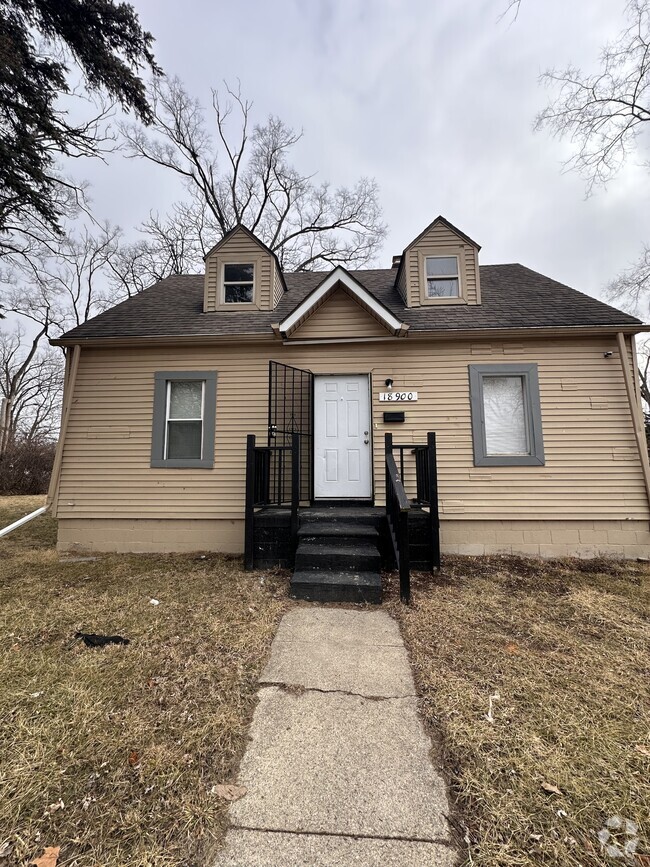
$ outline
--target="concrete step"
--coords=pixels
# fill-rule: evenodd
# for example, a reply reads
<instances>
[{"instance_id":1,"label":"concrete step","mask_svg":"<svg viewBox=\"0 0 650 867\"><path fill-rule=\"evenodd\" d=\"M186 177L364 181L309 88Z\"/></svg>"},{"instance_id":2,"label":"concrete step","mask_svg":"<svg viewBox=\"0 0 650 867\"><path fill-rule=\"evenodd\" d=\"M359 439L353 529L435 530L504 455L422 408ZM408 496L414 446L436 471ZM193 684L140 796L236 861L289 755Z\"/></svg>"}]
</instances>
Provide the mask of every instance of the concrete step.
<instances>
[{"instance_id":1,"label":"concrete step","mask_svg":"<svg viewBox=\"0 0 650 867\"><path fill-rule=\"evenodd\" d=\"M290 593L293 598L319 602L335 602L380 604L382 600L381 578L378 572L372 571L311 570L298 570L293 574L290 585Z\"/></svg>"},{"instance_id":2,"label":"concrete step","mask_svg":"<svg viewBox=\"0 0 650 867\"><path fill-rule=\"evenodd\" d=\"M380 571L380 556L376 544L372 541L361 538L354 540L354 544L342 546L338 540L330 540L326 543L300 542L297 549L295 559L295 571L305 570L366 571Z\"/></svg>"},{"instance_id":3,"label":"concrete step","mask_svg":"<svg viewBox=\"0 0 650 867\"><path fill-rule=\"evenodd\" d=\"M313 539L334 538L338 540L343 540L347 538L358 538L377 539L379 535L377 528L368 524L360 524L341 522L329 522L326 521L317 523L310 522L301 526L298 532L299 539Z\"/></svg>"}]
</instances>

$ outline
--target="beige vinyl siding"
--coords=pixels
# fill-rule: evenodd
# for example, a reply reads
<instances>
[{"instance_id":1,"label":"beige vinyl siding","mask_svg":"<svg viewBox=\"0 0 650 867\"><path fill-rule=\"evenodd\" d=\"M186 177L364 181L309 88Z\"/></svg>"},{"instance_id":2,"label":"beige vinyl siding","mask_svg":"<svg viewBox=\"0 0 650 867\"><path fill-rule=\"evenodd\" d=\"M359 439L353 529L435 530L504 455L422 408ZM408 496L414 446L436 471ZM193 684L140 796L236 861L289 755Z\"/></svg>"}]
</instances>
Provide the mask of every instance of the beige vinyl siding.
<instances>
[{"instance_id":1,"label":"beige vinyl siding","mask_svg":"<svg viewBox=\"0 0 650 867\"><path fill-rule=\"evenodd\" d=\"M83 349L63 454L58 516L65 518L122 518L241 519L243 513L246 433L255 433L265 444L267 431L268 361L272 359L319 373L371 373L375 492L381 504L384 484L383 435L389 429L397 442L424 441L427 429L438 432L439 482L442 520L648 520L649 512L620 363L614 338L475 343L405 339L353 344L291 345L248 344L243 346L191 348ZM474 467L470 419L468 364L499 362L538 363L546 466L540 467ZM155 370L216 370L218 374L215 461L213 470L150 469L151 421ZM418 389L419 402L405 405L406 424L386 426L382 420L386 406L377 399L387 377L393 378L395 389ZM615 355L607 360L602 354L610 349Z\"/></svg>"},{"instance_id":2,"label":"beige vinyl siding","mask_svg":"<svg viewBox=\"0 0 650 867\"><path fill-rule=\"evenodd\" d=\"M278 305L284 294L284 287L280 270L276 262L272 260L273 286L273 310Z\"/></svg>"},{"instance_id":3,"label":"beige vinyl siding","mask_svg":"<svg viewBox=\"0 0 650 867\"><path fill-rule=\"evenodd\" d=\"M223 262L255 263L255 305L262 310L270 310L274 308L273 297L274 269L275 263L272 257L248 235L242 231L237 231L220 247L208 255L205 262L204 295L204 308L206 312L218 309L227 309L236 315L236 305L220 305L220 284ZM242 305L242 309L251 311L250 305Z\"/></svg>"},{"instance_id":4,"label":"beige vinyl siding","mask_svg":"<svg viewBox=\"0 0 650 867\"><path fill-rule=\"evenodd\" d=\"M406 260L402 269L404 288L397 287L406 294L407 306L414 307L422 306L423 279L423 258L427 255L444 255L452 252L458 254L463 298L468 304L480 304L480 288L477 250L443 224L439 223L431 227L429 231L408 248L405 254Z\"/></svg>"},{"instance_id":5,"label":"beige vinyl siding","mask_svg":"<svg viewBox=\"0 0 650 867\"><path fill-rule=\"evenodd\" d=\"M336 289L292 334L290 339L321 338L370 337L386 337L388 333L386 328L342 289Z\"/></svg>"}]
</instances>

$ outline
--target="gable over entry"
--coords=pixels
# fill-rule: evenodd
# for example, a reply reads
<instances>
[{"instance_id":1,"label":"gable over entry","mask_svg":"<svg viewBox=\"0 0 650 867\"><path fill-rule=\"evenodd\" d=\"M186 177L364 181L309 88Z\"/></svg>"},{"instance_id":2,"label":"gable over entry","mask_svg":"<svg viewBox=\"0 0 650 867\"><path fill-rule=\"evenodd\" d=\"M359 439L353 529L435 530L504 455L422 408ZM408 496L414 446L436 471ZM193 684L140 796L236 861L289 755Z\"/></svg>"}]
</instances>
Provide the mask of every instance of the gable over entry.
<instances>
[{"instance_id":1,"label":"gable over entry","mask_svg":"<svg viewBox=\"0 0 650 867\"><path fill-rule=\"evenodd\" d=\"M398 319L389 309L370 293L343 267L337 266L284 320L273 326L274 330L285 338L290 336L329 299L337 292L343 291L348 295L393 336L400 337L405 335L409 326Z\"/></svg>"}]
</instances>

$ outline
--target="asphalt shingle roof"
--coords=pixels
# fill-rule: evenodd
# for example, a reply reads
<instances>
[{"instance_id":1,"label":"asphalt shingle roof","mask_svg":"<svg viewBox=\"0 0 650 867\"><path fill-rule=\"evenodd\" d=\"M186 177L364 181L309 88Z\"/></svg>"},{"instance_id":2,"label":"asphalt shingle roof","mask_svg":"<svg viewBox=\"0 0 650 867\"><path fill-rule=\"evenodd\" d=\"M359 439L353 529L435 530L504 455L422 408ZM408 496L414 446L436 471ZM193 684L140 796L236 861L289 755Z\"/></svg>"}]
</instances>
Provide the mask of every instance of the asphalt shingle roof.
<instances>
[{"instance_id":1,"label":"asphalt shingle roof","mask_svg":"<svg viewBox=\"0 0 650 867\"><path fill-rule=\"evenodd\" d=\"M394 285L396 269L385 269L350 271L352 275L412 331L529 328L539 327L637 325L640 320L518 264L480 266L482 304L478 305L458 305L406 308ZM285 273L287 291L273 312L249 312L235 311L203 313L203 275L174 276L161 281L139 294L66 333L62 339L82 341L95 338L206 337L270 333L272 324L282 320L325 278L326 272Z\"/></svg>"}]
</instances>

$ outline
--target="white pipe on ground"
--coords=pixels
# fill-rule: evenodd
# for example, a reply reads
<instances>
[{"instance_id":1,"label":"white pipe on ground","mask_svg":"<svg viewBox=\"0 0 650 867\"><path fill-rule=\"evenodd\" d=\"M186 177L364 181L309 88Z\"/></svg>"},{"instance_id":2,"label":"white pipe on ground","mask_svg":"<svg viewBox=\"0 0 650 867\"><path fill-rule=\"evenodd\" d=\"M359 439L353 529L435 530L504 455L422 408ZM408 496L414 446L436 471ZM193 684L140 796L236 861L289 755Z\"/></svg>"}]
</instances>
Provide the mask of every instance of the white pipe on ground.
<instances>
[{"instance_id":1,"label":"white pipe on ground","mask_svg":"<svg viewBox=\"0 0 650 867\"><path fill-rule=\"evenodd\" d=\"M0 537L4 536L23 525L29 522L47 511L49 507L48 506L44 506L25 516L1 530L0 531Z\"/></svg>"}]
</instances>

